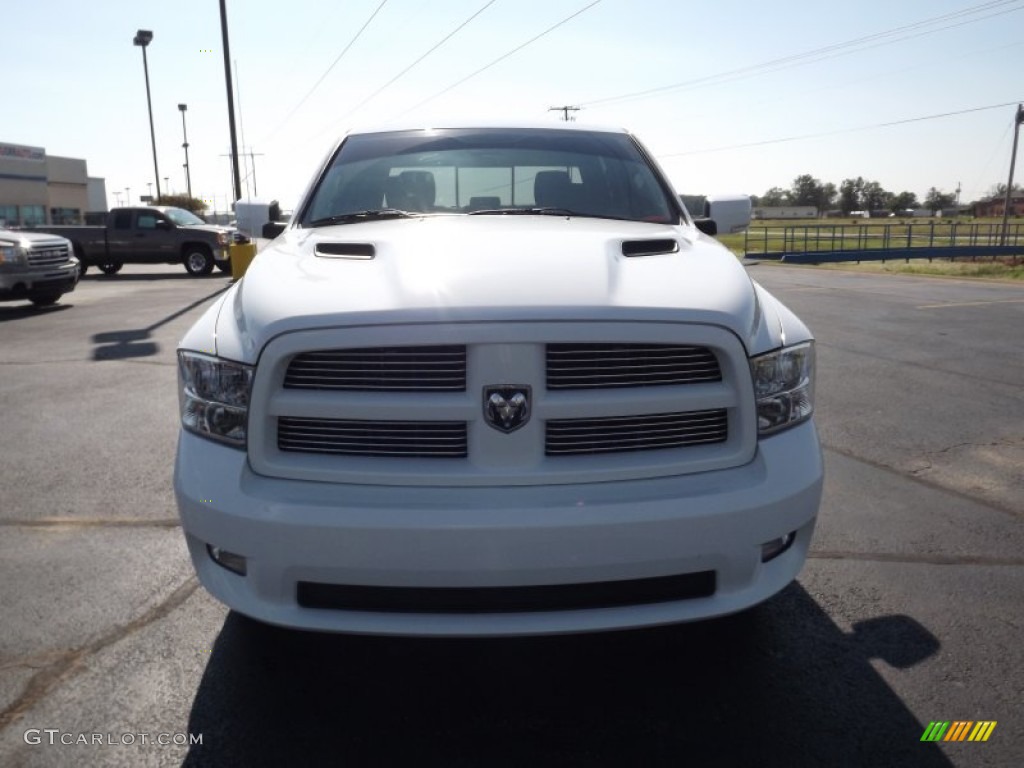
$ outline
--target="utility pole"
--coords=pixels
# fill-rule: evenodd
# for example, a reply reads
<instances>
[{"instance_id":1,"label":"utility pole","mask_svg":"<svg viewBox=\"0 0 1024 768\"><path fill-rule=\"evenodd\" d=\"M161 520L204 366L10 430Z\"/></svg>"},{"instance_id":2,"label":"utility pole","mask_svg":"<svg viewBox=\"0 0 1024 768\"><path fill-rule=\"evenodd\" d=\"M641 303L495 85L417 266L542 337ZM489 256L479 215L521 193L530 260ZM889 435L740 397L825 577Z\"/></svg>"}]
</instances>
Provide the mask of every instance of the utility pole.
<instances>
[{"instance_id":1,"label":"utility pole","mask_svg":"<svg viewBox=\"0 0 1024 768\"><path fill-rule=\"evenodd\" d=\"M229 125L231 144L232 168L235 200L241 199L241 181L238 160L238 150L235 123L234 105L230 59L228 28L226 6L226 0L219 0L220 11L224 64L229 117Z\"/></svg>"},{"instance_id":2,"label":"utility pole","mask_svg":"<svg viewBox=\"0 0 1024 768\"><path fill-rule=\"evenodd\" d=\"M559 106L549 108L548 111L557 111L563 113L563 121L569 122L570 119L574 120L575 118L570 118L569 113L572 112L578 112L581 108L577 106L567 105Z\"/></svg>"},{"instance_id":3,"label":"utility pole","mask_svg":"<svg viewBox=\"0 0 1024 768\"><path fill-rule=\"evenodd\" d=\"M1009 175L1004 202L1004 209L1000 242L1000 246L1005 246L1007 238L1009 213L1012 201L1014 174L1020 128L1021 124L1024 123L1024 105L1019 104L1014 118L1015 128L1010 161Z\"/></svg>"},{"instance_id":4,"label":"utility pole","mask_svg":"<svg viewBox=\"0 0 1024 768\"><path fill-rule=\"evenodd\" d=\"M257 198L258 194L256 184L256 179L255 156L264 156L264 153L254 153L251 146L248 153L250 158L252 170L251 172L253 183L253 196Z\"/></svg>"},{"instance_id":5,"label":"utility pole","mask_svg":"<svg viewBox=\"0 0 1024 768\"><path fill-rule=\"evenodd\" d=\"M242 155L243 159L248 157L252 164L252 169L250 173L247 168L247 173L243 181L245 181L247 190L248 190L248 180L250 175L252 176L253 184L253 190L252 195L257 197L255 167L255 162L254 158L257 156L265 156L265 153L254 153L252 147L248 148L248 151L243 145L242 150ZM220 157L230 157L230 154L221 154Z\"/></svg>"}]
</instances>

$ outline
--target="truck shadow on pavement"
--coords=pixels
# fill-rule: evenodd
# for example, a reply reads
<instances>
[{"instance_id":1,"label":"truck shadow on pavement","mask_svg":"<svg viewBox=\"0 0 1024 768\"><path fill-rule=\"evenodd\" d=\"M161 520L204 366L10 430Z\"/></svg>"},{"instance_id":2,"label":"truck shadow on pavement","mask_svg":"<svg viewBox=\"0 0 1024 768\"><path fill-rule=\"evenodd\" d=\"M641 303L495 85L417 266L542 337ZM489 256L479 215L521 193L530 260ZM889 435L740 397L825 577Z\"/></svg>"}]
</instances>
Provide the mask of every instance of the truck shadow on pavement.
<instances>
[{"instance_id":1,"label":"truck shadow on pavement","mask_svg":"<svg viewBox=\"0 0 1024 768\"><path fill-rule=\"evenodd\" d=\"M485 640L379 638L285 631L230 613L216 642L193 703L187 730L203 736L203 744L191 747L184 766L372 765L517 766L553 765L666 766L952 765L936 745L920 741L924 728L869 663L874 658L899 668L915 665L937 652L939 641L911 617L889 616L858 624L850 634L841 631L796 582L770 602L741 616L652 630L558 637Z\"/></svg>"},{"instance_id":2,"label":"truck shadow on pavement","mask_svg":"<svg viewBox=\"0 0 1024 768\"><path fill-rule=\"evenodd\" d=\"M227 285L199 299L144 328L105 332L93 335L91 340L96 346L93 352L93 360L100 361L143 357L155 355L160 351L159 345L150 339L151 333L158 328L189 312L227 290L231 285Z\"/></svg>"},{"instance_id":3,"label":"truck shadow on pavement","mask_svg":"<svg viewBox=\"0 0 1024 768\"><path fill-rule=\"evenodd\" d=\"M43 307L39 307L29 304L24 305L6 306L0 305L0 322L14 320L31 317L41 317L50 314L65 311L72 308L74 304L59 304Z\"/></svg>"}]
</instances>

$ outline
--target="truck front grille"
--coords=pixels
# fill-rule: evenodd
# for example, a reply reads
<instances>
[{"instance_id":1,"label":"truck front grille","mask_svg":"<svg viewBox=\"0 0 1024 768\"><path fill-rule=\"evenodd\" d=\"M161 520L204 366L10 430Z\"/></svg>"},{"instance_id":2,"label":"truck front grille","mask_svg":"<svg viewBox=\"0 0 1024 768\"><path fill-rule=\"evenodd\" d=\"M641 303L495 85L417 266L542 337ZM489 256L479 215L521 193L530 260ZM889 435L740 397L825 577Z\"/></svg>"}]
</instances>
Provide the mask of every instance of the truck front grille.
<instances>
[{"instance_id":1,"label":"truck front grille","mask_svg":"<svg viewBox=\"0 0 1024 768\"><path fill-rule=\"evenodd\" d=\"M546 349L547 367L547 389L560 390L635 387L685 384L722 381L721 371L716 356L707 347L657 344L548 344Z\"/></svg>"},{"instance_id":2,"label":"truck front grille","mask_svg":"<svg viewBox=\"0 0 1024 768\"><path fill-rule=\"evenodd\" d=\"M447 391L466 391L466 347L457 345L438 345L409 347L382 347L305 352L294 357L288 367L284 382L284 388L323 390L432 392Z\"/></svg>"},{"instance_id":3,"label":"truck front grille","mask_svg":"<svg viewBox=\"0 0 1024 768\"><path fill-rule=\"evenodd\" d=\"M467 426L465 422L412 421L382 421L279 417L278 422L278 448L283 451L368 457L438 458L464 458L467 454Z\"/></svg>"},{"instance_id":4,"label":"truck front grille","mask_svg":"<svg viewBox=\"0 0 1024 768\"><path fill-rule=\"evenodd\" d=\"M709 410L634 416L553 420L546 422L545 453L550 456L584 455L665 449L726 441L728 434L728 423L726 409Z\"/></svg>"},{"instance_id":5,"label":"truck front grille","mask_svg":"<svg viewBox=\"0 0 1024 768\"><path fill-rule=\"evenodd\" d=\"M45 246L36 246L32 247L28 254L28 265L34 267L50 267L60 265L66 263L69 258L68 246L64 245L49 245Z\"/></svg>"},{"instance_id":6,"label":"truck front grille","mask_svg":"<svg viewBox=\"0 0 1024 768\"><path fill-rule=\"evenodd\" d=\"M679 476L730 468L749 463L757 448L755 403L746 351L733 332L708 324L653 321L500 320L473 322L454 315L450 322L414 322L325 327L279 334L268 342L260 356L251 394L248 455L252 470L264 476L362 486L383 485L482 487L561 485ZM492 390L523 392L525 406L511 397L505 410L489 405Z\"/></svg>"}]
</instances>

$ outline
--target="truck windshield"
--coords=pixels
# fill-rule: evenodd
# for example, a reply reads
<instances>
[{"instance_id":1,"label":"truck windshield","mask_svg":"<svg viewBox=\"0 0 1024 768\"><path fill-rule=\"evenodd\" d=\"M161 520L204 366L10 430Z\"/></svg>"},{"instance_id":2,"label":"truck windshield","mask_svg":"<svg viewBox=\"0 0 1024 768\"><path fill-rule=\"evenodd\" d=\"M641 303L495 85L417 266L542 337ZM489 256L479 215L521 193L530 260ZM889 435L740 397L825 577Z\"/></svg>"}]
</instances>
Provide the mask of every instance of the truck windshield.
<instances>
[{"instance_id":1,"label":"truck windshield","mask_svg":"<svg viewBox=\"0 0 1024 768\"><path fill-rule=\"evenodd\" d=\"M184 209L170 207L165 210L165 215L175 224L179 226L187 226L199 224L205 224L204 220L190 212Z\"/></svg>"},{"instance_id":2,"label":"truck windshield","mask_svg":"<svg viewBox=\"0 0 1024 768\"><path fill-rule=\"evenodd\" d=\"M555 214L667 223L679 221L679 214L665 186L630 136L616 133L558 129L440 129L352 135L345 140L320 179L299 220L304 227L392 218L404 214L425 215L532 215Z\"/></svg>"}]
</instances>

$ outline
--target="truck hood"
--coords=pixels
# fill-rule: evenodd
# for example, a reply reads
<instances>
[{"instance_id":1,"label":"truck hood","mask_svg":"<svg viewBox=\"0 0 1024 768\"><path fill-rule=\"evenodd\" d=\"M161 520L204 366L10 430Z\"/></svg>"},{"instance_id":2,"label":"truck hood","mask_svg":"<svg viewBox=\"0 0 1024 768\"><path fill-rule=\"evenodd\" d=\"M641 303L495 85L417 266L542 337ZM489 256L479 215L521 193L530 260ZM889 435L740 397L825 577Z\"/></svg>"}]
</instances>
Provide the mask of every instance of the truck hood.
<instances>
[{"instance_id":1,"label":"truck hood","mask_svg":"<svg viewBox=\"0 0 1024 768\"><path fill-rule=\"evenodd\" d=\"M37 233L25 231L15 231L0 229L0 242L7 244L15 244L24 247L30 247L33 245L58 244L63 245L69 242L64 238L56 235L43 233Z\"/></svg>"},{"instance_id":2,"label":"truck hood","mask_svg":"<svg viewBox=\"0 0 1024 768\"><path fill-rule=\"evenodd\" d=\"M288 230L257 256L244 278L225 299L216 327L217 354L253 362L269 339L288 331L381 323L542 320L666 320L712 324L730 329L747 345L763 324L761 302L744 269L729 251L690 227L582 218L486 215L482 216L439 216L359 223L325 228ZM622 243L657 240L674 252L624 257ZM372 245L373 255L324 255L324 251L364 250Z\"/></svg>"},{"instance_id":3,"label":"truck hood","mask_svg":"<svg viewBox=\"0 0 1024 768\"><path fill-rule=\"evenodd\" d=\"M234 231L233 228L226 226L210 224L197 224L195 225L188 225L181 227L181 229L194 230L216 233L230 233Z\"/></svg>"}]
</instances>

